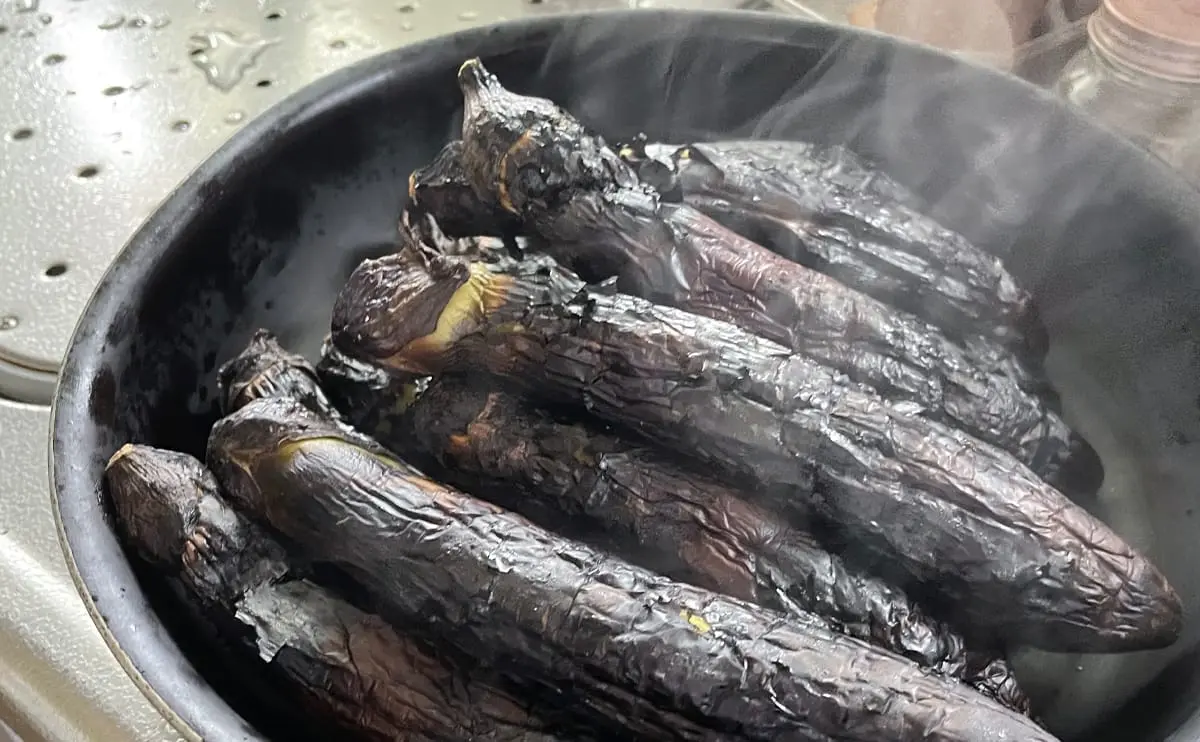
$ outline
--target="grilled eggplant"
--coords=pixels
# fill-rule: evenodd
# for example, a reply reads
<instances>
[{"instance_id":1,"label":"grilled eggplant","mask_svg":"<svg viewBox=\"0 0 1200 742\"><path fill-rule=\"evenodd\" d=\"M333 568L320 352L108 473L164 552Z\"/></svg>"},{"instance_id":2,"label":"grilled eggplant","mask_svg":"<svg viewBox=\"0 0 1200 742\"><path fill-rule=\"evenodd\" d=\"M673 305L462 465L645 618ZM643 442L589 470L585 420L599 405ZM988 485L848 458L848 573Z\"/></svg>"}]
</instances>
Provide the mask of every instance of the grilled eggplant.
<instances>
[{"instance_id":1,"label":"grilled eggplant","mask_svg":"<svg viewBox=\"0 0 1200 742\"><path fill-rule=\"evenodd\" d=\"M887 398L916 402L922 413L1007 450L1054 484L1083 495L1094 493L1103 480L1103 468L1095 451L1036 396L1023 390L1011 377L984 369L934 327L902 313L823 274L783 258L724 227L689 206L662 202L603 142L547 100L513 95L476 62L468 62L459 73L466 106L461 157L478 196L486 194L521 216L527 228L536 232L552 255L592 281L617 276L621 290L646 299L735 324L813 358L879 390Z\"/></svg>"},{"instance_id":2,"label":"grilled eggplant","mask_svg":"<svg viewBox=\"0 0 1200 742\"><path fill-rule=\"evenodd\" d=\"M1046 332L1037 319L1032 300L998 259L911 208L917 199L884 175L873 179L870 167L842 148L825 148L797 142L733 141L678 145L646 144L636 140L621 147L620 155L660 192L676 197L738 231L747 233L790 259L831 275L847 285L950 331L955 337L979 335L992 338L1039 358L1046 350Z\"/></svg>"},{"instance_id":3,"label":"grilled eggplant","mask_svg":"<svg viewBox=\"0 0 1200 742\"><path fill-rule=\"evenodd\" d=\"M333 405L320 387L314 369L303 357L289 352L282 347L273 333L264 329L258 329L243 351L220 367L216 375L222 413L227 414L256 399L267 396L292 396L318 412L324 414L336 414Z\"/></svg>"},{"instance_id":4,"label":"grilled eggplant","mask_svg":"<svg viewBox=\"0 0 1200 742\"><path fill-rule=\"evenodd\" d=\"M897 653L948 676L960 678L1013 709L1028 713L1029 703L1005 664L990 657L970 657L964 652L962 638L950 627L931 619L901 592L873 577L856 572L822 548L810 536L716 480L684 470L655 451L585 425L565 423L531 407L528 400L476 380L450 376L436 379L410 407L405 420L386 426L391 435L379 436L380 443L396 449L414 447L438 461L437 478L478 494L516 488L523 498L562 508L573 520L586 522L620 540L631 539L660 558L654 564L679 563L684 569L667 575L786 612L807 612L829 620L832 628ZM970 673L987 668L978 678Z\"/></svg>"},{"instance_id":5,"label":"grilled eggplant","mask_svg":"<svg viewBox=\"0 0 1200 742\"><path fill-rule=\"evenodd\" d=\"M448 662L445 651L436 651L400 634L378 617L359 610L321 586L297 577L281 544L225 504L212 475L197 459L185 454L130 444L116 453L106 468L106 481L122 525L140 554L156 566L179 576L191 596L211 614L217 613L250 629L247 650L273 666L312 706L358 738L383 741L467 739L500 742L550 742L557 739L525 705L467 670Z\"/></svg>"},{"instance_id":6,"label":"grilled eggplant","mask_svg":"<svg viewBox=\"0 0 1200 742\"><path fill-rule=\"evenodd\" d=\"M606 422L624 426L720 470L793 518L813 517L836 532L890 579L908 578L925 591L941 596L957 625L992 628L1010 640L1056 651L1124 651L1169 645L1181 628L1181 601L1157 569L1100 522L1072 504L1005 452L882 400L876 393L803 356L734 326L628 296L589 289L564 270L503 274L447 256L399 254L361 264L335 302L332 341L349 355L403 372L422 373L480 368L503 377L526 392L554 402L581 405Z\"/></svg>"},{"instance_id":7,"label":"grilled eggplant","mask_svg":"<svg viewBox=\"0 0 1200 742\"><path fill-rule=\"evenodd\" d=\"M416 215L435 215L440 229L451 238L468 238L480 236L502 237L517 232L518 222L514 216L491 202L482 201L475 194L463 171L461 158L462 142L453 140L441 150L431 163L413 172L409 180L409 198L407 210Z\"/></svg>"},{"instance_id":8,"label":"grilled eggplant","mask_svg":"<svg viewBox=\"0 0 1200 742\"><path fill-rule=\"evenodd\" d=\"M208 461L231 497L320 558L346 567L399 616L422 622L427 630L526 687L532 696L553 695L583 720L622 727L619 738L657 740L872 741L1052 740L1029 720L949 680L931 675L904 659L828 630L818 620L783 619L771 611L660 577L540 529L520 517L423 478L343 437L339 428L292 399L258 400L216 423L209 441Z\"/></svg>"}]
</instances>

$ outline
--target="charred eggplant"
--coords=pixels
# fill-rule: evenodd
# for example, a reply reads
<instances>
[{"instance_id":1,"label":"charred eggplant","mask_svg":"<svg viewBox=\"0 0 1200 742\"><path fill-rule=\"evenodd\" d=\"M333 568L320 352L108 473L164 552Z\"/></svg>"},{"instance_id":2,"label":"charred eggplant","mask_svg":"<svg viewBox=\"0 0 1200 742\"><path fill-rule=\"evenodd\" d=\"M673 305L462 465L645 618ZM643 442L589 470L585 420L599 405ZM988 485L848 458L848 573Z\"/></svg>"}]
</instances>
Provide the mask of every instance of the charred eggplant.
<instances>
[{"instance_id":1,"label":"charred eggplant","mask_svg":"<svg viewBox=\"0 0 1200 742\"><path fill-rule=\"evenodd\" d=\"M708 317L725 320L809 356L879 390L887 398L915 402L923 413L1006 450L1051 482L1073 492L1093 493L1102 483L1103 467L1094 450L1041 401L1007 376L987 370L935 328L819 273L779 256L724 227L689 206L663 202L598 138L548 100L519 96L508 91L478 63L468 62L459 73L465 101L462 161L476 191L520 215L527 228L537 233L549 253L592 282L616 275L621 291Z\"/></svg>"},{"instance_id":2,"label":"charred eggplant","mask_svg":"<svg viewBox=\"0 0 1200 742\"><path fill-rule=\"evenodd\" d=\"M217 423L209 440L208 461L231 497L320 558L347 567L398 615L422 621L427 630L527 686L531 693L561 696L583 718L622 725L624 738L663 740L902 741L1051 740L1037 725L952 681L927 674L909 661L828 630L818 620L785 619L755 606L667 580L540 529L526 520L417 475L343 437L339 428L292 399L258 399Z\"/></svg>"},{"instance_id":3,"label":"charred eggplant","mask_svg":"<svg viewBox=\"0 0 1200 742\"><path fill-rule=\"evenodd\" d=\"M941 596L962 626L990 627L1014 641L1057 651L1121 651L1165 646L1175 640L1182 624L1180 600L1157 569L1103 524L1076 506L1003 451L880 399L876 393L803 356L731 325L628 296L589 289L565 271L498 274L454 258L426 255L393 255L360 265L335 303L332 339L340 350L360 359L410 373L483 368L543 399L582 406L603 420L629 428L721 470L735 482L753 483L759 495L791 517L812 517L843 535L875 565Z\"/></svg>"},{"instance_id":4,"label":"charred eggplant","mask_svg":"<svg viewBox=\"0 0 1200 742\"><path fill-rule=\"evenodd\" d=\"M116 453L106 468L106 481L122 526L140 555L158 567L177 574L193 598L207 610L244 624L253 634L246 649L277 668L279 674L298 689L311 704L357 737L379 741L468 739L501 742L551 742L558 738L545 731L545 725L516 699L445 659L445 651L435 651L402 635L378 617L359 610L326 589L296 575L281 544L225 504L212 475L195 457L145 446L128 445Z\"/></svg>"},{"instance_id":5,"label":"charred eggplant","mask_svg":"<svg viewBox=\"0 0 1200 742\"><path fill-rule=\"evenodd\" d=\"M914 210L915 196L841 147L826 148L798 142L732 141L678 145L646 144L639 140L621 146L620 153L656 190L674 196L795 261L831 275L847 285L950 331L955 337L978 335L994 338L1038 357L1045 353L1046 335L1034 313L1032 300L998 259Z\"/></svg>"},{"instance_id":6,"label":"charred eggplant","mask_svg":"<svg viewBox=\"0 0 1200 742\"><path fill-rule=\"evenodd\" d=\"M476 380L450 376L437 379L379 439L385 446L415 448L438 461L437 478L472 492L491 492L505 488L520 490L520 497L563 509L574 521L587 521L619 542L631 539L658 558L652 564L677 563L682 569L667 574L706 588L788 612L812 613L829 621L832 628L894 652L948 676L961 678L1011 708L1028 714L1029 702L1002 661L992 666L992 658L967 658L961 638L951 627L931 619L904 594L876 578L854 571L804 533L715 479L687 471L653 450L582 424L564 423L532 407L528 400ZM989 671L977 677L970 674L985 666Z\"/></svg>"},{"instance_id":7,"label":"charred eggplant","mask_svg":"<svg viewBox=\"0 0 1200 742\"><path fill-rule=\"evenodd\" d=\"M519 224L514 216L490 202L481 201L475 194L463 170L461 157L462 141L452 141L444 147L428 165L410 174L408 210L417 215L435 215L439 226L451 238L470 238L480 236L501 237L515 233Z\"/></svg>"}]
</instances>

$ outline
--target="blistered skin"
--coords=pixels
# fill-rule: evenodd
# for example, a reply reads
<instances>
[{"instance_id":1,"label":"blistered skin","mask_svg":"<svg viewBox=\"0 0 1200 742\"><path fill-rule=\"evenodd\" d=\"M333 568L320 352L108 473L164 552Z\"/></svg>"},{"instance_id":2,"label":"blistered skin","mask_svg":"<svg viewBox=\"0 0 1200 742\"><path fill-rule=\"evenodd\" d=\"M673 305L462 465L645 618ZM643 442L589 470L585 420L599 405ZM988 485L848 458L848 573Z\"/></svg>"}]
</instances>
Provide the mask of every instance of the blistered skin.
<instances>
[{"instance_id":1,"label":"blistered skin","mask_svg":"<svg viewBox=\"0 0 1200 742\"><path fill-rule=\"evenodd\" d=\"M386 259L364 263L349 280L335 306L333 341L345 353L392 368L485 369L544 399L583 406L600 419L637 430L651 440L719 468L792 517L814 517L835 529L878 570L897 570L948 602L960 627L993 629L1012 641L1056 651L1125 651L1166 646L1176 640L1182 624L1180 599L1155 568L1102 523L1074 505L1007 453L881 399L875 392L808 358L731 325L627 296L589 290L566 276L539 273L490 277L448 257L429 267ZM432 314L429 304L442 305L444 322L436 335L419 337L408 316ZM424 270L426 279L402 274Z\"/></svg>"},{"instance_id":2,"label":"blistered skin","mask_svg":"<svg viewBox=\"0 0 1200 742\"><path fill-rule=\"evenodd\" d=\"M734 227L768 233L775 238L766 244L792 259L827 273L854 288L956 333L984 335L1039 354L1045 353L1045 337L1033 310L1033 300L997 259L913 209L916 197L842 147L827 148L805 143L744 140L676 145L629 143L620 153L655 185Z\"/></svg>"},{"instance_id":3,"label":"blistered skin","mask_svg":"<svg viewBox=\"0 0 1200 742\"><path fill-rule=\"evenodd\" d=\"M502 667L513 682L525 681L532 692L559 694L566 710L624 728L620 739L669 740L753 740L821 742L1052 740L1033 723L953 681L929 674L906 660L797 617L785 618L756 606L668 580L538 528L522 518L396 467L394 463L358 448L302 405L286 399L263 399L218 422L210 437L208 457L220 481L237 501L320 558L349 567L398 615L409 617L489 667Z\"/></svg>"},{"instance_id":4,"label":"blistered skin","mask_svg":"<svg viewBox=\"0 0 1200 742\"><path fill-rule=\"evenodd\" d=\"M362 612L321 586L291 576L292 569L282 545L224 503L212 474L190 455L143 446L126 446L114 456L106 471L106 480L123 528L140 554L159 568L179 576L198 604L252 628L253 637L246 648L270 663L320 711L360 739L438 741L450 739L474 739L498 742L552 742L556 739L522 703L446 660L443 656L400 634L379 617Z\"/></svg>"},{"instance_id":5,"label":"blistered skin","mask_svg":"<svg viewBox=\"0 0 1200 742\"><path fill-rule=\"evenodd\" d=\"M412 441L473 492L472 485L491 492L506 485L522 493L511 499L543 501L618 538L631 539L684 567L678 577L713 590L788 612L801 611L825 618L834 629L905 656L940 673L965 680L1011 708L1028 713L1029 703L1002 661L991 667L989 659L973 660L971 670L987 665L992 670L980 677L970 675L961 637L950 627L929 618L900 591L875 578L852 569L818 545L812 537L712 478L689 472L650 449L584 425L561 423L531 406L529 400L461 377L436 379L408 411L406 419L388 426L399 447ZM390 439L380 436L380 442L391 447Z\"/></svg>"},{"instance_id":6,"label":"blistered skin","mask_svg":"<svg viewBox=\"0 0 1200 742\"><path fill-rule=\"evenodd\" d=\"M463 87L470 114L463 127L463 164L478 193L490 182L493 200L510 201L550 254L593 282L617 275L622 292L735 324L809 356L879 390L887 398L916 402L923 413L1007 450L1052 482L1068 481L1071 490L1096 491L1103 480L1103 468L1095 451L1035 395L1025 392L1012 378L983 368L936 327L902 313L819 272L786 259L728 229L689 206L664 202L632 174L600 140L547 101L514 95L485 73L466 77ZM503 149L500 163L476 157L476 152L492 157Z\"/></svg>"}]
</instances>

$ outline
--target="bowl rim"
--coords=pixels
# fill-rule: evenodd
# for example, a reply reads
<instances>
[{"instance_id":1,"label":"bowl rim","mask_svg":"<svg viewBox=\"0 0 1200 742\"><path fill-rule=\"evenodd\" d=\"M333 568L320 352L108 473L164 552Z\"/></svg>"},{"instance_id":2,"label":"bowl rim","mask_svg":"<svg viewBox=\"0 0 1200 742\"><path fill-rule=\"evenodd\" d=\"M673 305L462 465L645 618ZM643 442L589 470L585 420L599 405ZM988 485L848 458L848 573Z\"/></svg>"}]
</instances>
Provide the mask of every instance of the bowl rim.
<instances>
[{"instance_id":1,"label":"bowl rim","mask_svg":"<svg viewBox=\"0 0 1200 742\"><path fill-rule=\"evenodd\" d=\"M1043 105L1066 107L1052 93L1010 74L933 48L867 29L749 11L664 9L640 10L624 9L527 17L486 25L435 37L379 53L317 79L285 97L246 124L184 178L135 231L99 279L72 333L52 401L48 450L52 512L70 576L96 628L124 670L147 699L187 740L265 740L207 683L193 671L190 663L151 610L112 528L108 527L95 473L81 458L79 441L68 426L81 417L86 419L109 328L125 307L129 286L145 286L155 267L194 220L204 215L208 199L248 176L247 164L277 151L348 104L386 89L391 84L424 69L456 64L465 56L490 56L544 43L575 24L622 22L636 17L642 34L653 34L653 28L678 28L679 24L717 23L726 34L783 45L796 40L817 44L822 35L833 40L861 40L915 56L931 56L1023 88ZM1168 189L1177 193L1185 181L1177 177ZM1163 165L1164 178L1174 177ZM98 519L107 527L94 528Z\"/></svg>"}]
</instances>

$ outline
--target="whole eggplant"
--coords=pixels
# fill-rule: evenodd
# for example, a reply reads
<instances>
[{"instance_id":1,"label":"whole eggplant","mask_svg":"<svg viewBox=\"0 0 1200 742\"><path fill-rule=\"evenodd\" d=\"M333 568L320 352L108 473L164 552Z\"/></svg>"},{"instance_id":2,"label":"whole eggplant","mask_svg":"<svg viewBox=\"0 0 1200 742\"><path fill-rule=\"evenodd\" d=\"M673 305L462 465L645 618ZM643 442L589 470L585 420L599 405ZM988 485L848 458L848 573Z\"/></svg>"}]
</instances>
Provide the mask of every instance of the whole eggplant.
<instances>
[{"instance_id":1,"label":"whole eggplant","mask_svg":"<svg viewBox=\"0 0 1200 742\"><path fill-rule=\"evenodd\" d=\"M1077 507L1005 452L920 416L802 355L725 323L631 297L588 288L565 270L502 274L449 256L403 253L360 264L335 303L332 338L337 348L354 357L408 374L483 369L544 400L581 406L608 423L621 425L716 468L792 518L815 518L886 575L938 596L958 626L994 629L1011 641L1057 651L1125 651L1166 646L1179 636L1181 601L1157 569L1099 521Z\"/></svg>"},{"instance_id":2,"label":"whole eggplant","mask_svg":"<svg viewBox=\"0 0 1200 742\"><path fill-rule=\"evenodd\" d=\"M453 644L537 697L557 697L582 720L621 727L620 739L701 740L951 742L1054 739L1030 721L950 680L931 675L904 659L826 629L818 620L804 621L660 577L538 528L520 517L412 473L410 468L364 449L342 436L340 428L291 398L267 398L253 402L215 424L208 446L208 463L237 503L309 550L310 556L347 568L398 616L420 623L429 634Z\"/></svg>"},{"instance_id":3,"label":"whole eggplant","mask_svg":"<svg viewBox=\"0 0 1200 742\"><path fill-rule=\"evenodd\" d=\"M1085 496L1096 492L1103 480L1103 467L1095 451L1038 397L1025 391L1010 377L989 371L933 327L749 241L688 206L663 202L597 137L549 101L512 94L474 60L459 70L465 103L462 160L478 196L490 198L521 217L526 228L536 233L549 253L591 281L617 276L621 291L712 318L726 320L815 359L879 390L887 398L916 402L920 413L954 426L1006 450L1053 484Z\"/></svg>"},{"instance_id":4,"label":"whole eggplant","mask_svg":"<svg viewBox=\"0 0 1200 742\"><path fill-rule=\"evenodd\" d=\"M1039 358L1046 351L1046 334L1035 313L1032 298L997 259L912 208L917 198L843 148L791 142L741 140L673 145L634 140L620 147L620 155L660 192L672 195L734 229L747 234L790 259L825 273L841 282L944 329L956 337L979 335L997 340Z\"/></svg>"},{"instance_id":5,"label":"whole eggplant","mask_svg":"<svg viewBox=\"0 0 1200 742\"><path fill-rule=\"evenodd\" d=\"M642 566L677 563L682 569L664 574L786 612L802 611L826 619L834 629L889 650L950 677L960 678L1012 709L1028 714L1029 701L1002 659L965 652L962 638L949 625L931 619L901 591L851 568L825 550L812 537L713 478L685 470L652 449L584 424L561 422L531 405L530 401L478 379L450 376L432 380L427 390L377 436L383 445L396 449L417 449L440 462L437 468L422 467L443 481L480 495L506 488L519 491L516 502L533 501L562 509L573 520L610 534L619 542L630 539L659 558Z\"/></svg>"},{"instance_id":6,"label":"whole eggplant","mask_svg":"<svg viewBox=\"0 0 1200 742\"><path fill-rule=\"evenodd\" d=\"M211 473L191 455L140 445L125 445L106 466L105 481L123 529L139 554L160 569L178 575L190 595L205 611L244 625L250 631L244 651L275 667L286 683L300 690L312 709L333 720L355 739L429 741L464 739L498 742L552 742L557 739L522 702L446 659L445 647L438 651L402 635L377 616L363 612L321 586L297 576L285 549L272 537L226 504Z\"/></svg>"}]
</instances>

